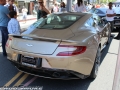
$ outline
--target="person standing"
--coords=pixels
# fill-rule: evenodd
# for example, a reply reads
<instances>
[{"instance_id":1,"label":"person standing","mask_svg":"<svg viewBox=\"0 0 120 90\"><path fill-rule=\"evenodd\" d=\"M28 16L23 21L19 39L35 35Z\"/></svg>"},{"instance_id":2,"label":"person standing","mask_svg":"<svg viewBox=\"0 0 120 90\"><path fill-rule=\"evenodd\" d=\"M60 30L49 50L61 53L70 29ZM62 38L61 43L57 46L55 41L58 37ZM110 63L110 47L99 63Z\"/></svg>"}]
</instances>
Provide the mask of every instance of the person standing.
<instances>
[{"instance_id":1,"label":"person standing","mask_svg":"<svg viewBox=\"0 0 120 90\"><path fill-rule=\"evenodd\" d=\"M9 9L9 11L16 11L18 16L19 14L19 12L17 6L14 4L15 0L5 0L7 1L5 5L3 5Z\"/></svg>"},{"instance_id":2,"label":"person standing","mask_svg":"<svg viewBox=\"0 0 120 90\"><path fill-rule=\"evenodd\" d=\"M24 7L26 6L23 6L22 13L23 17L23 21L24 19L26 24L27 14L28 10Z\"/></svg>"},{"instance_id":3,"label":"person standing","mask_svg":"<svg viewBox=\"0 0 120 90\"><path fill-rule=\"evenodd\" d=\"M46 14L50 14L50 13L46 8L44 5L44 1L42 0L38 0L39 6L37 13L37 19L40 19L42 17L44 18L48 15Z\"/></svg>"},{"instance_id":4,"label":"person standing","mask_svg":"<svg viewBox=\"0 0 120 90\"><path fill-rule=\"evenodd\" d=\"M77 4L75 6L74 10L77 12L86 12L87 11L86 7L83 2L83 0L77 0Z\"/></svg>"},{"instance_id":5,"label":"person standing","mask_svg":"<svg viewBox=\"0 0 120 90\"><path fill-rule=\"evenodd\" d=\"M2 35L0 30L0 47L2 46L1 41L2 43L2 36L1 35Z\"/></svg>"},{"instance_id":6,"label":"person standing","mask_svg":"<svg viewBox=\"0 0 120 90\"><path fill-rule=\"evenodd\" d=\"M92 5L90 4L88 4L88 12L92 7Z\"/></svg>"},{"instance_id":7,"label":"person standing","mask_svg":"<svg viewBox=\"0 0 120 90\"><path fill-rule=\"evenodd\" d=\"M114 22L114 17L116 14L113 8L112 7L113 3L112 5L112 2L109 2L109 7L106 11L106 17L107 23L108 21L111 25L111 31L113 31L113 30L114 26L113 28Z\"/></svg>"},{"instance_id":8,"label":"person standing","mask_svg":"<svg viewBox=\"0 0 120 90\"><path fill-rule=\"evenodd\" d=\"M59 12L62 12L66 11L65 3L63 2L61 2L59 10Z\"/></svg>"},{"instance_id":9,"label":"person standing","mask_svg":"<svg viewBox=\"0 0 120 90\"><path fill-rule=\"evenodd\" d=\"M9 34L13 34L20 35L20 25L18 21L17 20L17 12L15 11L11 11L9 14L11 18L11 19L8 23L8 30Z\"/></svg>"},{"instance_id":10,"label":"person standing","mask_svg":"<svg viewBox=\"0 0 120 90\"><path fill-rule=\"evenodd\" d=\"M8 39L8 30L7 29L8 23L10 19L9 15L9 11L7 7L4 7L5 3L6 5L6 0L0 0L0 30L2 34L2 46L3 52L3 56L7 56L6 50L5 47L6 43Z\"/></svg>"},{"instance_id":11,"label":"person standing","mask_svg":"<svg viewBox=\"0 0 120 90\"><path fill-rule=\"evenodd\" d=\"M59 11L58 5L56 3L53 8L53 13L55 13Z\"/></svg>"}]
</instances>

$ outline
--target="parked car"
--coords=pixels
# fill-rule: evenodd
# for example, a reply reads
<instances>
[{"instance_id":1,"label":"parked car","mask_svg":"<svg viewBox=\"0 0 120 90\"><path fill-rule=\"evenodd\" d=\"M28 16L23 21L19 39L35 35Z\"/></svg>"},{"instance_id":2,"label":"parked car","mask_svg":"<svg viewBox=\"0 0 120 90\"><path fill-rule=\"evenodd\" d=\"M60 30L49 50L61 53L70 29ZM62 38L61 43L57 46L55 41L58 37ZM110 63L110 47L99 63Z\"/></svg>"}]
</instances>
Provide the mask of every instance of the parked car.
<instances>
[{"instance_id":1,"label":"parked car","mask_svg":"<svg viewBox=\"0 0 120 90\"><path fill-rule=\"evenodd\" d=\"M113 4L115 7L119 7L120 6L120 2L116 1L117 2L113 2Z\"/></svg>"},{"instance_id":2,"label":"parked car","mask_svg":"<svg viewBox=\"0 0 120 90\"><path fill-rule=\"evenodd\" d=\"M88 12L93 13L94 13L101 17L107 24L106 17L106 12L107 8L94 8L96 9L92 9ZM114 18L114 28L120 27L120 7L114 7L113 9L115 10L116 16Z\"/></svg>"},{"instance_id":3,"label":"parked car","mask_svg":"<svg viewBox=\"0 0 120 90\"><path fill-rule=\"evenodd\" d=\"M18 69L26 73L39 76L41 77L52 78L67 79L80 78L84 79L90 76L92 78L96 78L99 66L100 66L101 51L110 41L110 25L105 23L100 19L98 15L94 14L84 13L74 13L70 12L68 13L56 13L48 15L47 18L41 18L29 27L27 31L26 31L21 35L9 35L9 38L6 45L7 57Z\"/></svg>"},{"instance_id":4,"label":"parked car","mask_svg":"<svg viewBox=\"0 0 120 90\"><path fill-rule=\"evenodd\" d=\"M88 11L88 12L97 14L97 15L101 17L101 18L106 16L106 12L107 8L103 7L101 8L93 8Z\"/></svg>"},{"instance_id":5,"label":"parked car","mask_svg":"<svg viewBox=\"0 0 120 90\"><path fill-rule=\"evenodd\" d=\"M120 2L114 2L113 4L117 7L114 7L115 13L116 11L116 16L114 18L114 27L118 28L119 26L120 28Z\"/></svg>"}]
</instances>

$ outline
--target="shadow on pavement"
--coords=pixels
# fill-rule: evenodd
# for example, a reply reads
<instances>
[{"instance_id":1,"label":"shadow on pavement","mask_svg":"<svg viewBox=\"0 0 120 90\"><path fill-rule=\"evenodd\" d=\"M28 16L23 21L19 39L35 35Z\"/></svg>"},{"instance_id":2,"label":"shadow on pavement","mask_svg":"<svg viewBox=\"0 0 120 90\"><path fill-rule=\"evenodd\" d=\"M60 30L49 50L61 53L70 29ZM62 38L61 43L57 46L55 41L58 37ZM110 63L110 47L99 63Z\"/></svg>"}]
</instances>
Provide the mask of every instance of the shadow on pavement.
<instances>
[{"instance_id":1,"label":"shadow on pavement","mask_svg":"<svg viewBox=\"0 0 120 90\"><path fill-rule=\"evenodd\" d=\"M42 86L43 88L43 90L87 90L90 84L93 80L88 78L87 79L83 79L82 81L82 79L70 80L59 80L55 79L57 80L49 79L42 78L38 78L32 83L33 84L29 86L34 86L32 87L37 86Z\"/></svg>"},{"instance_id":2,"label":"shadow on pavement","mask_svg":"<svg viewBox=\"0 0 120 90\"><path fill-rule=\"evenodd\" d=\"M102 50L101 59L101 64L104 59L106 55L107 54L111 43L114 38L115 37L111 37L110 43ZM115 35L113 34L112 34L113 36Z\"/></svg>"},{"instance_id":3,"label":"shadow on pavement","mask_svg":"<svg viewBox=\"0 0 120 90\"><path fill-rule=\"evenodd\" d=\"M6 56L5 58L2 54L2 52L0 52L0 86L4 86L13 76L14 78L14 76L18 71L9 61Z\"/></svg>"}]
</instances>

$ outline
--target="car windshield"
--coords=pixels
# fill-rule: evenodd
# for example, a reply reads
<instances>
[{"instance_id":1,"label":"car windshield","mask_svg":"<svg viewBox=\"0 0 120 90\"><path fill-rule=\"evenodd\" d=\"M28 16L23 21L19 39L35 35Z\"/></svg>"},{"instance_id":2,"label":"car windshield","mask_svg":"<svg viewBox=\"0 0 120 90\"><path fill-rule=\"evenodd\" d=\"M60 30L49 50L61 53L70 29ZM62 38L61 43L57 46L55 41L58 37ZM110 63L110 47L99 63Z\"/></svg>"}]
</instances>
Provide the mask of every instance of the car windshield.
<instances>
[{"instance_id":1,"label":"car windshield","mask_svg":"<svg viewBox=\"0 0 120 90\"><path fill-rule=\"evenodd\" d=\"M62 29L66 28L70 26L82 17L82 15L80 16L81 15L67 14L52 14L50 15L46 18L42 18L38 20L38 21L33 24L36 28L43 29Z\"/></svg>"}]
</instances>

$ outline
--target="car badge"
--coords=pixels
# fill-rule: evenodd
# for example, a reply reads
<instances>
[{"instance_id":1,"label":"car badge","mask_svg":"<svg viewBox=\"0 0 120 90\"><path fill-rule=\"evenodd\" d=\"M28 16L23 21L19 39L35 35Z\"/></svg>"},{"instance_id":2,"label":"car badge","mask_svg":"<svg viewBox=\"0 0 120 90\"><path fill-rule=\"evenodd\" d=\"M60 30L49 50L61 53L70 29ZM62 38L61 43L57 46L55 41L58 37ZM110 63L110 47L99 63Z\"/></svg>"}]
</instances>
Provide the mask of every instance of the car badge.
<instances>
[{"instance_id":1,"label":"car badge","mask_svg":"<svg viewBox=\"0 0 120 90\"><path fill-rule=\"evenodd\" d=\"M29 44L25 44L29 47L32 47L34 45Z\"/></svg>"}]
</instances>

